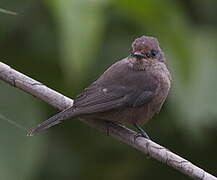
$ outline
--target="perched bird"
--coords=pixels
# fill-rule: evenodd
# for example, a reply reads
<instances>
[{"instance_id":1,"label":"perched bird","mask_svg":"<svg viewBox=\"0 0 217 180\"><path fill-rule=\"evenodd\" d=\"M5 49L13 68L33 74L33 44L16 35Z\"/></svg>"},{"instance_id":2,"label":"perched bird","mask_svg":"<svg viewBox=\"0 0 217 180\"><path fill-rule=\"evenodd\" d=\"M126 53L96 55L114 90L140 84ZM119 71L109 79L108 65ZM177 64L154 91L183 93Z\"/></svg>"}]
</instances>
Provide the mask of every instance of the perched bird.
<instances>
[{"instance_id":1,"label":"perched bird","mask_svg":"<svg viewBox=\"0 0 217 180\"><path fill-rule=\"evenodd\" d=\"M87 118L94 118L100 120L122 123L131 123L138 129L144 137L148 138L148 135L138 126L145 123L152 118L154 114L159 112L169 92L171 81L171 77L166 65L166 60L164 54L159 46L157 39L153 37L141 36L132 43L132 51L129 56L117 62L110 67L94 82L87 88L82 91L74 100L73 106L66 109L45 121L40 124L27 135L31 136L36 134L67 119L74 119L78 117Z\"/></svg>"}]
</instances>

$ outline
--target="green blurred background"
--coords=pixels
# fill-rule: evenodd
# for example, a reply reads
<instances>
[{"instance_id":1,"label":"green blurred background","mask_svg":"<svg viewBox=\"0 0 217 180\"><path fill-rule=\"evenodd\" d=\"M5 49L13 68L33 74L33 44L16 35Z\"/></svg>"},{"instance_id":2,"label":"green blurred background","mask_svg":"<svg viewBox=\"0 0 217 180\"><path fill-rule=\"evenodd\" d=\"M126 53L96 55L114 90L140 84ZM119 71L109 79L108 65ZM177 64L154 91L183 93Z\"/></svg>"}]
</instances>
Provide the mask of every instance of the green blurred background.
<instances>
[{"instance_id":1,"label":"green blurred background","mask_svg":"<svg viewBox=\"0 0 217 180\"><path fill-rule=\"evenodd\" d=\"M138 0L132 1L122 0L8 0L1 0L0 8L11 10L19 14L16 16L0 13L0 60L27 75L68 96L73 97L93 81L111 64L125 57L130 53L131 43L135 38L144 34L154 36L158 38L166 55L173 79L172 89L166 102L160 114L156 116L145 127L154 141L164 146L213 174L217 175L217 56L217 0ZM26 132L9 123L7 119L14 121L29 129L35 126L57 112L54 108L31 96L0 81L0 145L0 180L41 180L100 179L106 180L115 179L131 180L136 179L188 179L186 176L152 159L148 159L140 152L87 126L79 121L69 121L46 131L34 137L25 137Z\"/></svg>"}]
</instances>

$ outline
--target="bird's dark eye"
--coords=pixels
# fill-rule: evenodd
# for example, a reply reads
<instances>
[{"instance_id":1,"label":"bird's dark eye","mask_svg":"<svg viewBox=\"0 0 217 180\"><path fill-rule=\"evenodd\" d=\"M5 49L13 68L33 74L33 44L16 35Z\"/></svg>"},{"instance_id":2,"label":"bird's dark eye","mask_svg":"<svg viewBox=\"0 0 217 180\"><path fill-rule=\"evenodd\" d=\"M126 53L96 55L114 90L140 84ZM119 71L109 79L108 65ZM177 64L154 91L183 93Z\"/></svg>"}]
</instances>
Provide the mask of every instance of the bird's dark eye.
<instances>
[{"instance_id":1,"label":"bird's dark eye","mask_svg":"<svg viewBox=\"0 0 217 180\"><path fill-rule=\"evenodd\" d=\"M158 51L156 50L151 50L151 56L154 57L157 55Z\"/></svg>"}]
</instances>

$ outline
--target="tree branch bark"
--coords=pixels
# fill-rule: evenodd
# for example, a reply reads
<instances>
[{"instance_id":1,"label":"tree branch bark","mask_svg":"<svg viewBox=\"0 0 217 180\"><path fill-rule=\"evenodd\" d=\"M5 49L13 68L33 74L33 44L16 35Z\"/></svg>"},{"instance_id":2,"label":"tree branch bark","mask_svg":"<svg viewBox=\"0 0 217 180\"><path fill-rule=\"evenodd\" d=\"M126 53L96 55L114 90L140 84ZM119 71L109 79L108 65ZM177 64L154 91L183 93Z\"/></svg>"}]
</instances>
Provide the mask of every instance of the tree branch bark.
<instances>
[{"instance_id":1,"label":"tree branch bark","mask_svg":"<svg viewBox=\"0 0 217 180\"><path fill-rule=\"evenodd\" d=\"M175 154L169 150L150 140L148 140L142 137L136 137L137 133L123 126L114 124L113 123L109 124L101 121L93 120L86 120L80 119L85 123L97 129L102 132L106 133L109 127L109 135L129 145L151 157L159 161L168 165L169 166L194 179L209 180L217 180L217 178L198 167L193 164L187 160ZM51 89L39 82L13 69L9 66L1 62L0 63L0 79L8 83L13 86L18 88L34 96L35 97L40 99L54 107L60 110L64 110L64 109L73 105L73 100Z\"/></svg>"}]
</instances>

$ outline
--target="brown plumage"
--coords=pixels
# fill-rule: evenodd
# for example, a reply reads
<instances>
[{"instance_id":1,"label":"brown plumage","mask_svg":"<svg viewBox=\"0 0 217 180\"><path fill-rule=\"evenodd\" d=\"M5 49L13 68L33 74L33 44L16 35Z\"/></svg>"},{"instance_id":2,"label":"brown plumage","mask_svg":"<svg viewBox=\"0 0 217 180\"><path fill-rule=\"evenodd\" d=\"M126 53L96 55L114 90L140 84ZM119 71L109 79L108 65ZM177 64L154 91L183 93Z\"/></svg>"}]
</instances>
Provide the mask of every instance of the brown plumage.
<instances>
[{"instance_id":1,"label":"brown plumage","mask_svg":"<svg viewBox=\"0 0 217 180\"><path fill-rule=\"evenodd\" d=\"M75 98L73 106L55 115L46 121L40 124L28 134L33 135L54 125L64 120L73 119L77 117L94 118L101 120L124 123L130 123L135 125L139 124L143 124L153 117L154 114L159 112L169 92L171 79L170 74L166 66L166 61L163 53L159 46L158 40L152 37L142 36L134 41L132 45L132 54L126 58L115 63L109 68L93 83Z\"/></svg>"}]
</instances>

